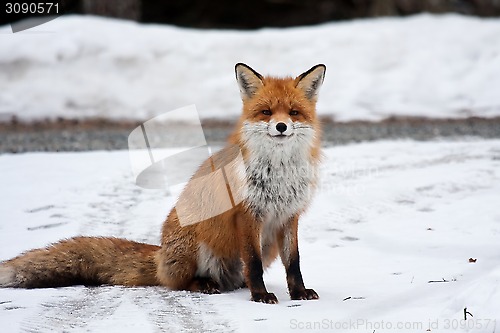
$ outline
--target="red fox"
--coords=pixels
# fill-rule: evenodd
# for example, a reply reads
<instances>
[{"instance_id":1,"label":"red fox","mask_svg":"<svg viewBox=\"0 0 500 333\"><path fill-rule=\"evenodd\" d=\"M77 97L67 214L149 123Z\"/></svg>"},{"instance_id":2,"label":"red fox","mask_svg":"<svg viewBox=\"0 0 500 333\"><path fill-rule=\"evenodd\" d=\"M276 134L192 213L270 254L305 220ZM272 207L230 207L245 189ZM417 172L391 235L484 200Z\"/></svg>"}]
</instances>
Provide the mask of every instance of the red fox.
<instances>
[{"instance_id":1,"label":"red fox","mask_svg":"<svg viewBox=\"0 0 500 333\"><path fill-rule=\"evenodd\" d=\"M274 294L267 291L263 278L263 270L279 256L285 268L290 298L294 300L319 299L318 294L312 289L305 289L299 263L298 238L298 220L309 204L316 186L320 159L321 128L316 113L316 103L319 89L323 82L326 68L323 64L317 65L295 78L264 77L245 64L239 63L234 67L243 103L243 111L235 130L229 138L227 147L238 147L243 158L243 171L228 164L228 176L240 182L233 193L242 200L225 212L197 223L185 225L180 221L178 210L182 200L194 201L191 191L198 173L204 173L217 159L224 161L226 148L217 153L203 164L187 185L163 226L161 246L150 245L116 238L78 237L61 241L43 249L31 250L15 258L0 263L0 287L36 288L53 287L81 284L86 285L163 286L175 290L186 290L212 294L248 286L253 301L273 304L279 302ZM204 192L215 203L220 189L214 188Z\"/></svg>"}]
</instances>

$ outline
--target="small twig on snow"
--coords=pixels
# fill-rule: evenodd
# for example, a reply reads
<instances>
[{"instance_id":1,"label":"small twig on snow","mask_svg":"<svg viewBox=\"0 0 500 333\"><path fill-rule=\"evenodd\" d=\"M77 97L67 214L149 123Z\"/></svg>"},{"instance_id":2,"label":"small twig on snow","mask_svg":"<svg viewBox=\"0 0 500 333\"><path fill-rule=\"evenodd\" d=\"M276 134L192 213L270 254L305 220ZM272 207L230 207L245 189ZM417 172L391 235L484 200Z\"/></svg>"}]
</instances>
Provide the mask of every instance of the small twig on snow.
<instances>
[{"instance_id":1,"label":"small twig on snow","mask_svg":"<svg viewBox=\"0 0 500 333\"><path fill-rule=\"evenodd\" d=\"M443 280L431 280L427 282L429 283L437 283L450 282L450 281L443 278L441 279Z\"/></svg>"},{"instance_id":2,"label":"small twig on snow","mask_svg":"<svg viewBox=\"0 0 500 333\"><path fill-rule=\"evenodd\" d=\"M349 297L343 299L343 301L350 300L350 299L355 300L362 300L366 298L364 297L353 297L349 296Z\"/></svg>"},{"instance_id":3,"label":"small twig on snow","mask_svg":"<svg viewBox=\"0 0 500 333\"><path fill-rule=\"evenodd\" d=\"M467 315L470 315L472 317L474 316L469 312L467 311L467 307L465 307L464 310L464 320L467 320Z\"/></svg>"}]
</instances>

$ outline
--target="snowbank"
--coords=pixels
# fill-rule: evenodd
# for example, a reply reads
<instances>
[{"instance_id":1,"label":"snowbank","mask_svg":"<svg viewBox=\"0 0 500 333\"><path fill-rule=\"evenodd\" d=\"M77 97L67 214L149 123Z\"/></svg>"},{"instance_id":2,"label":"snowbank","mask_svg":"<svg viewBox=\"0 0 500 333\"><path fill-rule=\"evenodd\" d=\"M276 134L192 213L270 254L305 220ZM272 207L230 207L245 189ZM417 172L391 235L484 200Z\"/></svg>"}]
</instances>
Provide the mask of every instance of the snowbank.
<instances>
[{"instance_id":1,"label":"snowbank","mask_svg":"<svg viewBox=\"0 0 500 333\"><path fill-rule=\"evenodd\" d=\"M249 290L243 290L212 296L169 291L164 288L78 287L37 290L0 289L0 319L3 331L70 332L104 331L109 332L251 332L316 331L421 332L495 332L495 325L500 325L500 257L498 201L500 190L500 140L464 142L381 142L344 146L326 150L321 186L313 204L301 220L299 236L302 272L307 286L315 289L321 297L318 301L291 301L287 295L285 274L279 259L264 275L268 289L276 294L280 301L276 306L249 302ZM126 151L116 152L65 153L43 153L0 156L0 182L6 195L2 198L0 232L0 261L32 248L44 246L61 238L83 235L115 236L158 244L161 223L176 199L161 190L144 190L135 186ZM474 316L464 321L464 307ZM469 258L478 259L470 264Z\"/></svg>"},{"instance_id":2,"label":"snowbank","mask_svg":"<svg viewBox=\"0 0 500 333\"><path fill-rule=\"evenodd\" d=\"M190 104L196 104L203 118L236 118L240 109L239 94L234 80L233 65L238 62L245 62L261 72L279 75L297 74L320 62L328 66L326 80L319 101L320 113L342 121L361 119L378 120L394 115L436 117L499 116L500 110L500 19L481 19L451 15L441 16L421 15L412 17L354 21L309 27L252 31L204 31L156 25L145 25L109 19L79 16L65 16L25 32L11 34L8 26L0 28L0 113L13 114L24 120L59 117L73 118L102 117L116 119L148 119L155 115Z\"/></svg>"}]
</instances>

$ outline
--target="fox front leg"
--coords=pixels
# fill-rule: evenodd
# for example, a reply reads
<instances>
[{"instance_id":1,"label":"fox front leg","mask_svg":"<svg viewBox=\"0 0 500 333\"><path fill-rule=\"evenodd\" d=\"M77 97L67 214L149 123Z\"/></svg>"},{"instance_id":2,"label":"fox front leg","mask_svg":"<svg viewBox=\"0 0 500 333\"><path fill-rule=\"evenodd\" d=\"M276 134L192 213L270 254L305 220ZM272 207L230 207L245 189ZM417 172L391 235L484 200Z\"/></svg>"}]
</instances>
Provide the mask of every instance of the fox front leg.
<instances>
[{"instance_id":1,"label":"fox front leg","mask_svg":"<svg viewBox=\"0 0 500 333\"><path fill-rule=\"evenodd\" d=\"M247 214L242 214L237 220L239 236L241 241L241 255L244 265L244 273L246 283L251 293L251 301L260 302L268 304L275 304L279 302L273 293L269 293L266 288L263 279L263 268L260 245L260 231L261 225L255 222L255 220Z\"/></svg>"},{"instance_id":2,"label":"fox front leg","mask_svg":"<svg viewBox=\"0 0 500 333\"><path fill-rule=\"evenodd\" d=\"M280 256L283 264L286 270L288 288L291 300L305 300L318 299L319 297L317 293L312 289L306 289L303 280L300 268L300 263L298 245L298 216L296 216L290 220L289 224L285 225L281 232L278 235L278 241L280 252Z\"/></svg>"}]
</instances>

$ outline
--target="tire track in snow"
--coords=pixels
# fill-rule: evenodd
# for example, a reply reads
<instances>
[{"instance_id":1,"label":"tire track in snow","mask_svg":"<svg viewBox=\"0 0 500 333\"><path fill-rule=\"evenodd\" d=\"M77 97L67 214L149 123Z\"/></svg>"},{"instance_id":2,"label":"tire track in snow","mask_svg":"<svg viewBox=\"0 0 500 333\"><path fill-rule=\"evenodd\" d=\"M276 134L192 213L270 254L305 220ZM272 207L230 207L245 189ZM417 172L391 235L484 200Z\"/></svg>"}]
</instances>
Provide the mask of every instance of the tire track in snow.
<instances>
[{"instance_id":1,"label":"tire track in snow","mask_svg":"<svg viewBox=\"0 0 500 333\"><path fill-rule=\"evenodd\" d=\"M208 299L210 296L184 292L175 292L159 287L149 287L131 288L108 286L104 287L76 287L64 288L59 294L40 303L39 310L33 315L24 320L21 327L24 332L84 332L100 331L111 327L115 330L123 330L159 332L229 332L233 331L228 321L224 319L215 311L213 306Z\"/></svg>"}]
</instances>

